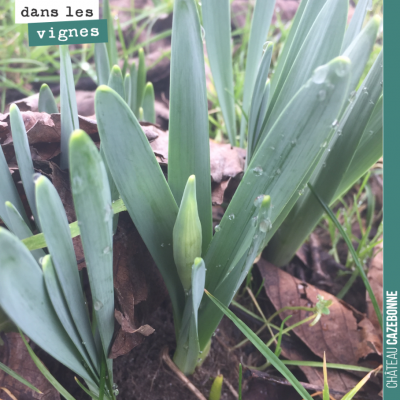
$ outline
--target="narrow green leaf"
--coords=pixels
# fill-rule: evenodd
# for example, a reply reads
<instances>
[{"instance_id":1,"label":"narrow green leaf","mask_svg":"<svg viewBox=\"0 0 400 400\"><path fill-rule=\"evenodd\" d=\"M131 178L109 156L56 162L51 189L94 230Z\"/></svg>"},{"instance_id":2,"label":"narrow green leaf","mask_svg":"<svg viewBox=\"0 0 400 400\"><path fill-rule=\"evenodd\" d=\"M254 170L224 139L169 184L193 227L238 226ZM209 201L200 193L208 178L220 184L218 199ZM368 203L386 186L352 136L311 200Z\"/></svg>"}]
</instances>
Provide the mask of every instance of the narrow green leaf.
<instances>
[{"instance_id":1,"label":"narrow green leaf","mask_svg":"<svg viewBox=\"0 0 400 400\"><path fill-rule=\"evenodd\" d=\"M131 84L131 103L130 107L132 111L136 116L137 114L137 86L137 71L135 62L133 62L130 68Z\"/></svg>"},{"instance_id":2,"label":"narrow green leaf","mask_svg":"<svg viewBox=\"0 0 400 400\"><path fill-rule=\"evenodd\" d=\"M135 114L138 115L139 111L139 108L142 107L143 97L146 84L146 72L145 57L144 52L142 48L140 48L138 52L138 65L136 81L136 106L137 110Z\"/></svg>"},{"instance_id":3,"label":"narrow green leaf","mask_svg":"<svg viewBox=\"0 0 400 400\"><path fill-rule=\"evenodd\" d=\"M358 366L344 364L328 363L326 364L328 369L329 368L349 371L370 372L371 372L371 369L369 368ZM307 366L311 367L322 368L324 363L320 362L311 361L293 360L282 360L282 361L285 365L296 366Z\"/></svg>"},{"instance_id":4,"label":"narrow green leaf","mask_svg":"<svg viewBox=\"0 0 400 400\"><path fill-rule=\"evenodd\" d=\"M118 93L121 97L125 99L124 81L120 67L118 65L114 65L111 69L108 85L110 87Z\"/></svg>"},{"instance_id":5,"label":"narrow green leaf","mask_svg":"<svg viewBox=\"0 0 400 400\"><path fill-rule=\"evenodd\" d=\"M96 368L100 368L99 354L97 352L93 338L84 298L81 286L75 254L71 238L67 219L62 202L56 190L49 180L42 176L35 181L37 203L39 216L48 248L62 288L67 303L76 327L83 343L86 347L93 362ZM76 181L71 185L79 185L79 177L75 177Z\"/></svg>"},{"instance_id":6,"label":"narrow green leaf","mask_svg":"<svg viewBox=\"0 0 400 400\"><path fill-rule=\"evenodd\" d=\"M327 374L326 357L324 351L323 364L323 373L324 379L323 396L323 400L330 400L329 390Z\"/></svg>"},{"instance_id":7,"label":"narrow green leaf","mask_svg":"<svg viewBox=\"0 0 400 400\"><path fill-rule=\"evenodd\" d=\"M26 223L18 211L11 202L7 201L5 204L9 222L9 229L21 240L26 238L32 236L32 231ZM33 250L32 253L33 256L39 263L41 258L45 256L45 251L41 250Z\"/></svg>"},{"instance_id":8,"label":"narrow green leaf","mask_svg":"<svg viewBox=\"0 0 400 400\"><path fill-rule=\"evenodd\" d=\"M95 377L96 374L85 346L83 345L77 329L72 318L66 301L50 255L45 255L42 262L43 274L48 295L60 321L65 330L83 359L92 372Z\"/></svg>"},{"instance_id":9,"label":"narrow green leaf","mask_svg":"<svg viewBox=\"0 0 400 400\"><path fill-rule=\"evenodd\" d=\"M383 114L382 110L383 102L383 96L381 96L375 106L372 114L364 131L360 142L349 166L335 194L334 198L336 199L350 189L354 184L358 180L364 175L366 171L370 168L382 157L383 151Z\"/></svg>"},{"instance_id":10,"label":"narrow green leaf","mask_svg":"<svg viewBox=\"0 0 400 400\"><path fill-rule=\"evenodd\" d=\"M35 220L36 225L40 230L40 223L38 216L35 199L35 188L33 179L34 171L28 140L23 119L18 107L14 103L10 107L10 122L14 146L19 169L23 184L25 193L31 210Z\"/></svg>"},{"instance_id":11,"label":"narrow green leaf","mask_svg":"<svg viewBox=\"0 0 400 400\"><path fill-rule=\"evenodd\" d=\"M174 4L174 13L172 39L170 101L169 143L168 164L168 182L177 204L180 204L186 183L190 175L196 175L197 197L199 214L202 227L203 253L204 254L212 238L212 214L210 168L210 158L208 122L208 109L204 63L203 46L201 38L200 25L196 7L194 0L177 0Z\"/></svg>"},{"instance_id":12,"label":"narrow green leaf","mask_svg":"<svg viewBox=\"0 0 400 400\"><path fill-rule=\"evenodd\" d=\"M45 112L49 114L55 113L59 113L59 111L52 92L47 84L43 84L40 89L38 107L38 111L41 112Z\"/></svg>"},{"instance_id":13,"label":"narrow green leaf","mask_svg":"<svg viewBox=\"0 0 400 400\"><path fill-rule=\"evenodd\" d=\"M243 102L242 106L245 113L248 114L258 67L262 56L263 45L266 41L275 6L275 0L257 0L254 10L251 26L250 36L247 54L243 98ZM243 147L244 143L246 126L246 119L242 115L240 131L240 147Z\"/></svg>"},{"instance_id":14,"label":"narrow green leaf","mask_svg":"<svg viewBox=\"0 0 400 400\"><path fill-rule=\"evenodd\" d=\"M312 400L311 396L292 373L282 362L265 344L261 339L221 302L206 290L206 293L211 300L239 329L252 343L271 364L289 381L297 392L305 399Z\"/></svg>"},{"instance_id":15,"label":"narrow green leaf","mask_svg":"<svg viewBox=\"0 0 400 400\"><path fill-rule=\"evenodd\" d=\"M34 250L42 248L47 247L45 239L42 233L30 237L26 239L22 240L22 241L29 250ZM126 211L126 207L121 199L114 201L112 205L113 213L117 214L123 211ZM80 235L80 231L79 226L77 221L69 224L70 234L71 238L73 238Z\"/></svg>"},{"instance_id":16,"label":"narrow green leaf","mask_svg":"<svg viewBox=\"0 0 400 400\"><path fill-rule=\"evenodd\" d=\"M202 0L202 19L204 28L207 51L213 78L226 127L229 139L232 146L236 146L236 120L234 99L232 58L231 37L231 25L230 0L221 0L217 1L211 0Z\"/></svg>"},{"instance_id":17,"label":"narrow green leaf","mask_svg":"<svg viewBox=\"0 0 400 400\"><path fill-rule=\"evenodd\" d=\"M291 29L285 43L282 51L279 57L277 66L271 80L271 93L273 94L276 90L279 91L285 80L308 34L318 15L325 4L327 0L302 0L293 20Z\"/></svg>"},{"instance_id":18,"label":"narrow green leaf","mask_svg":"<svg viewBox=\"0 0 400 400\"><path fill-rule=\"evenodd\" d=\"M132 101L131 102L132 88L132 84L131 80L130 73L126 73L125 77L124 78L124 86L125 100L129 107L131 107Z\"/></svg>"},{"instance_id":19,"label":"narrow green leaf","mask_svg":"<svg viewBox=\"0 0 400 400\"><path fill-rule=\"evenodd\" d=\"M267 115L268 120L261 135L261 140L266 136L287 104L304 83L310 78L314 70L339 55L347 20L348 0L328 0L318 15L293 63L287 76L281 75L281 81L286 78L274 91L269 107ZM325 78L321 76L322 81Z\"/></svg>"},{"instance_id":20,"label":"narrow green leaf","mask_svg":"<svg viewBox=\"0 0 400 400\"><path fill-rule=\"evenodd\" d=\"M58 382L36 355L26 340L23 334L21 332L21 337L33 361L39 370L50 383L57 391L59 393L67 400L75 400L75 398Z\"/></svg>"},{"instance_id":21,"label":"narrow green leaf","mask_svg":"<svg viewBox=\"0 0 400 400\"><path fill-rule=\"evenodd\" d=\"M47 293L42 272L37 266L35 260L23 244L7 230L0 228L0 245L2 249L0 253L0 305L18 327L26 334L39 346L63 364L84 378L93 381L83 366L81 360L81 356L63 328L55 312Z\"/></svg>"},{"instance_id":22,"label":"narrow green leaf","mask_svg":"<svg viewBox=\"0 0 400 400\"><path fill-rule=\"evenodd\" d=\"M149 122L155 124L156 122L155 104L155 100L154 89L152 83L148 82L146 85L143 98L143 111L144 121Z\"/></svg>"},{"instance_id":23,"label":"narrow green leaf","mask_svg":"<svg viewBox=\"0 0 400 400\"><path fill-rule=\"evenodd\" d=\"M108 55L107 47L106 43L95 43L95 64L97 76L97 81L98 85L107 84L109 79L110 73L110 63Z\"/></svg>"},{"instance_id":24,"label":"narrow green leaf","mask_svg":"<svg viewBox=\"0 0 400 400\"><path fill-rule=\"evenodd\" d=\"M361 31L366 14L372 0L359 0L354 11L352 18L344 36L341 52L343 54L353 41L359 33Z\"/></svg>"},{"instance_id":25,"label":"narrow green leaf","mask_svg":"<svg viewBox=\"0 0 400 400\"><path fill-rule=\"evenodd\" d=\"M177 349L174 355L174 361L181 371L187 374L193 374L200 357L200 350L198 332L198 311L204 292L206 270L204 262L201 258L196 258L192 266L191 283L191 290L187 299L182 320L182 326L177 343Z\"/></svg>"},{"instance_id":26,"label":"narrow green leaf","mask_svg":"<svg viewBox=\"0 0 400 400\"><path fill-rule=\"evenodd\" d=\"M99 399L96 395L96 394L87 389L76 377L74 378L78 385L86 394L90 396L91 399L95 400L99 400Z\"/></svg>"},{"instance_id":27,"label":"narrow green leaf","mask_svg":"<svg viewBox=\"0 0 400 400\"><path fill-rule=\"evenodd\" d=\"M110 6L109 4L109 0L103 0L103 18L107 18L108 41L106 45L108 55L109 59L109 67L111 68L113 65L118 64L118 55L116 43L116 37L114 27L114 20L111 14Z\"/></svg>"},{"instance_id":28,"label":"narrow green leaf","mask_svg":"<svg viewBox=\"0 0 400 400\"><path fill-rule=\"evenodd\" d=\"M0 197L0 217L9 229L11 223L8 217L7 209L5 205L6 201L10 201L16 208L19 212L23 218L26 224L30 224L28 218L26 215L25 210L17 190L14 183L9 169L1 146L0 147L0 180L1 184Z\"/></svg>"},{"instance_id":29,"label":"narrow green leaf","mask_svg":"<svg viewBox=\"0 0 400 400\"><path fill-rule=\"evenodd\" d=\"M42 394L42 392L31 384L21 376L8 367L4 364L0 362L0 369L18 381L32 390L40 394Z\"/></svg>"},{"instance_id":30,"label":"narrow green leaf","mask_svg":"<svg viewBox=\"0 0 400 400\"><path fill-rule=\"evenodd\" d=\"M67 44L60 46L60 98L61 102L60 106L61 116L61 160L60 165L62 169L66 169L68 166L68 148L70 135L74 130L79 129L78 115L75 91L74 79L71 61Z\"/></svg>"},{"instance_id":31,"label":"narrow green leaf","mask_svg":"<svg viewBox=\"0 0 400 400\"><path fill-rule=\"evenodd\" d=\"M329 138L332 122L343 104L349 81L350 65L349 60L339 57L317 70L311 79L307 82L290 102L256 152L232 200L221 221L219 230L215 235L204 258L207 266L207 289L216 293L220 299L224 298L229 303L233 295L232 290L236 283L226 287L227 293L215 292L216 285L223 280L229 270L241 269L255 233L255 228L251 220L256 214L255 200L259 195L266 194L270 195L273 203L270 220L273 226L287 203L298 190L303 178L309 175L322 155L321 146ZM208 309L209 303L200 310L199 331L201 346L204 346L219 322L221 315ZM326 79L321 81L321 71ZM239 280L240 271L237 276Z\"/></svg>"},{"instance_id":32,"label":"narrow green leaf","mask_svg":"<svg viewBox=\"0 0 400 400\"><path fill-rule=\"evenodd\" d=\"M162 274L172 300L177 329L179 329L181 316L183 312L184 296L182 285L178 276L173 258L172 243L172 231L178 212L178 208L145 134L134 115L121 97L111 89L105 86L100 86L97 90L95 100L96 113L100 137L103 144L106 158L117 187L133 221Z\"/></svg>"},{"instance_id":33,"label":"narrow green leaf","mask_svg":"<svg viewBox=\"0 0 400 400\"><path fill-rule=\"evenodd\" d=\"M374 16L369 22L363 30L361 31L347 48L343 55L351 60L352 66L351 80L349 87L349 94L357 88L361 77L370 58L376 39L381 20L378 16Z\"/></svg>"},{"instance_id":34,"label":"narrow green leaf","mask_svg":"<svg viewBox=\"0 0 400 400\"><path fill-rule=\"evenodd\" d=\"M111 205L111 196L105 167L96 146L91 138L82 130L73 132L70 142L70 170L74 203L77 218L80 223L81 237L90 284L94 310L103 348L105 359L109 353L111 340L114 332L114 301L113 278L113 258L112 219L113 213Z\"/></svg>"},{"instance_id":35,"label":"narrow green leaf","mask_svg":"<svg viewBox=\"0 0 400 400\"><path fill-rule=\"evenodd\" d=\"M259 124L259 120L264 120L265 115L261 109L264 100L266 87L273 49L273 44L268 42L267 43L263 56L261 60L256 79L249 113L248 145L247 154L247 160L250 160L253 153L258 142L260 131L256 131Z\"/></svg>"},{"instance_id":36,"label":"narrow green leaf","mask_svg":"<svg viewBox=\"0 0 400 400\"><path fill-rule=\"evenodd\" d=\"M376 60L368 75L359 89L355 98L348 107L336 129L335 134L331 141L324 146L325 152L313 174L310 181L325 203L330 204L335 200L335 194L353 158L374 107L382 92L380 84L382 77L382 52ZM297 201L271 242L268 248L268 259L276 265L281 266L290 261L296 251L306 239L322 216L323 211L318 205L318 201L312 193L308 191Z\"/></svg>"},{"instance_id":37,"label":"narrow green leaf","mask_svg":"<svg viewBox=\"0 0 400 400\"><path fill-rule=\"evenodd\" d=\"M318 200L318 201L330 218L334 223L345 241L348 247L351 254L369 295L379 322L382 329L382 315L380 310L375 296L370 285L369 281L361 264L357 254L350 239L339 222L334 214L331 210L325 203L314 189L310 183L308 186Z\"/></svg>"}]
</instances>

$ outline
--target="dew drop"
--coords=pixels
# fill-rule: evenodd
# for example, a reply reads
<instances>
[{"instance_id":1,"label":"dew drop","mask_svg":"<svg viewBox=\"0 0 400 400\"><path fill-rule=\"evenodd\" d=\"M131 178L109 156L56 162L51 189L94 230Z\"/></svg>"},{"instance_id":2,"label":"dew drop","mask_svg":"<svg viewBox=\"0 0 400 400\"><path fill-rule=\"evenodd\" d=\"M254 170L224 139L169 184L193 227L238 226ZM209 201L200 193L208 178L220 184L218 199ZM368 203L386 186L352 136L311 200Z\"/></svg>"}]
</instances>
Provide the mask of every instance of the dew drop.
<instances>
[{"instance_id":1,"label":"dew drop","mask_svg":"<svg viewBox=\"0 0 400 400\"><path fill-rule=\"evenodd\" d=\"M338 130L337 133L338 136L341 136L342 134L342 130Z\"/></svg>"},{"instance_id":2,"label":"dew drop","mask_svg":"<svg viewBox=\"0 0 400 400\"><path fill-rule=\"evenodd\" d=\"M270 149L274 151L275 149L276 148L271 146Z\"/></svg>"},{"instance_id":3,"label":"dew drop","mask_svg":"<svg viewBox=\"0 0 400 400\"><path fill-rule=\"evenodd\" d=\"M327 142L326 141L320 145L321 148L325 148L327 146Z\"/></svg>"},{"instance_id":4,"label":"dew drop","mask_svg":"<svg viewBox=\"0 0 400 400\"><path fill-rule=\"evenodd\" d=\"M34 173L32 177L33 179L34 184L42 175L39 173Z\"/></svg>"},{"instance_id":5,"label":"dew drop","mask_svg":"<svg viewBox=\"0 0 400 400\"><path fill-rule=\"evenodd\" d=\"M228 220L232 220L231 221L235 219L235 215L234 214L230 214L228 218L230 219Z\"/></svg>"},{"instance_id":6,"label":"dew drop","mask_svg":"<svg viewBox=\"0 0 400 400\"><path fill-rule=\"evenodd\" d=\"M368 95L368 91L367 87L364 87L363 89L363 93L366 95Z\"/></svg>"},{"instance_id":7,"label":"dew drop","mask_svg":"<svg viewBox=\"0 0 400 400\"><path fill-rule=\"evenodd\" d=\"M94 304L94 309L97 311L99 311L101 308L102 310L103 304L104 303L100 302L102 301L96 300Z\"/></svg>"},{"instance_id":8,"label":"dew drop","mask_svg":"<svg viewBox=\"0 0 400 400\"><path fill-rule=\"evenodd\" d=\"M265 219L264 219L260 222L259 229L261 232L266 233L272 228L272 224L269 218Z\"/></svg>"},{"instance_id":9,"label":"dew drop","mask_svg":"<svg viewBox=\"0 0 400 400\"><path fill-rule=\"evenodd\" d=\"M163 243L161 243L161 247L165 247L165 244Z\"/></svg>"},{"instance_id":10,"label":"dew drop","mask_svg":"<svg viewBox=\"0 0 400 400\"><path fill-rule=\"evenodd\" d=\"M313 75L312 77L312 81L317 84L322 84L326 79L329 71L329 67L327 66L321 66L315 70Z\"/></svg>"},{"instance_id":11,"label":"dew drop","mask_svg":"<svg viewBox=\"0 0 400 400\"><path fill-rule=\"evenodd\" d=\"M42 265L44 260L44 257L40 257L38 261L40 262L38 263Z\"/></svg>"},{"instance_id":12,"label":"dew drop","mask_svg":"<svg viewBox=\"0 0 400 400\"><path fill-rule=\"evenodd\" d=\"M295 146L297 144L297 140L292 140L291 143L292 146Z\"/></svg>"},{"instance_id":13,"label":"dew drop","mask_svg":"<svg viewBox=\"0 0 400 400\"><path fill-rule=\"evenodd\" d=\"M205 39L206 34L205 30L203 26L201 26L201 37L203 42Z\"/></svg>"},{"instance_id":14,"label":"dew drop","mask_svg":"<svg viewBox=\"0 0 400 400\"><path fill-rule=\"evenodd\" d=\"M260 176L263 174L263 169L260 167L256 167L252 169L252 172L255 174L253 175Z\"/></svg>"},{"instance_id":15,"label":"dew drop","mask_svg":"<svg viewBox=\"0 0 400 400\"><path fill-rule=\"evenodd\" d=\"M110 246L109 248L108 246L103 249L103 254L109 254L110 252Z\"/></svg>"},{"instance_id":16,"label":"dew drop","mask_svg":"<svg viewBox=\"0 0 400 400\"><path fill-rule=\"evenodd\" d=\"M120 390L116 389L114 390L113 391L114 395L117 396L119 395L119 391Z\"/></svg>"},{"instance_id":17,"label":"dew drop","mask_svg":"<svg viewBox=\"0 0 400 400\"><path fill-rule=\"evenodd\" d=\"M324 162L322 165L323 169L324 168L326 167L326 163Z\"/></svg>"},{"instance_id":18,"label":"dew drop","mask_svg":"<svg viewBox=\"0 0 400 400\"><path fill-rule=\"evenodd\" d=\"M332 128L335 128L338 124L338 120L336 119L335 119L332 124Z\"/></svg>"},{"instance_id":19,"label":"dew drop","mask_svg":"<svg viewBox=\"0 0 400 400\"><path fill-rule=\"evenodd\" d=\"M220 232L221 230L221 229L220 225L216 225L215 228L215 232Z\"/></svg>"},{"instance_id":20,"label":"dew drop","mask_svg":"<svg viewBox=\"0 0 400 400\"><path fill-rule=\"evenodd\" d=\"M261 204L264 198L264 197L263 193L262 195L257 196L253 203L255 207L259 207Z\"/></svg>"},{"instance_id":21,"label":"dew drop","mask_svg":"<svg viewBox=\"0 0 400 400\"><path fill-rule=\"evenodd\" d=\"M374 103L371 99L369 102L370 105L374 105Z\"/></svg>"},{"instance_id":22,"label":"dew drop","mask_svg":"<svg viewBox=\"0 0 400 400\"><path fill-rule=\"evenodd\" d=\"M346 75L348 71L348 65L340 62L341 63L337 63L335 70L335 72L337 76L342 77Z\"/></svg>"},{"instance_id":23,"label":"dew drop","mask_svg":"<svg viewBox=\"0 0 400 400\"><path fill-rule=\"evenodd\" d=\"M81 344L86 345L86 342L84 341L81 342L83 343Z\"/></svg>"},{"instance_id":24,"label":"dew drop","mask_svg":"<svg viewBox=\"0 0 400 400\"><path fill-rule=\"evenodd\" d=\"M256 227L258 219L258 217L256 216L252 218L251 221L251 225L254 227Z\"/></svg>"},{"instance_id":25,"label":"dew drop","mask_svg":"<svg viewBox=\"0 0 400 400\"><path fill-rule=\"evenodd\" d=\"M276 170L276 175L280 175L281 174L281 170L279 169Z\"/></svg>"},{"instance_id":26,"label":"dew drop","mask_svg":"<svg viewBox=\"0 0 400 400\"><path fill-rule=\"evenodd\" d=\"M320 101L324 101L326 97L326 91L324 90L320 90L317 95L317 99Z\"/></svg>"}]
</instances>

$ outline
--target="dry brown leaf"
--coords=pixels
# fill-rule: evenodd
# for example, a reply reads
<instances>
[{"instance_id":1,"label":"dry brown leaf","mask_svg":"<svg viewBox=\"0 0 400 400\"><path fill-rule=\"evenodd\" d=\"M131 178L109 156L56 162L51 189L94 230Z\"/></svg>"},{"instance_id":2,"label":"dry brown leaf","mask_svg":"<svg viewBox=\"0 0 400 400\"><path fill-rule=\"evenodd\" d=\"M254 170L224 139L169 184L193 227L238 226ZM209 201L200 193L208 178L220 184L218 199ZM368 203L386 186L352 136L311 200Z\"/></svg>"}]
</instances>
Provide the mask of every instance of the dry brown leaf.
<instances>
[{"instance_id":1,"label":"dry brown leaf","mask_svg":"<svg viewBox=\"0 0 400 400\"><path fill-rule=\"evenodd\" d=\"M60 395L56 390L47 380L36 367L27 350L19 334L11 331L10 333L0 335L4 342L0 349L0 361L27 380L34 386L42 392L42 394L36 393L1 370L0 371L0 387L4 387L19 400L39 399L44 400L60 400ZM0 398L3 400L11 399L13 397L7 397L4 393L0 391Z\"/></svg>"},{"instance_id":2,"label":"dry brown leaf","mask_svg":"<svg viewBox=\"0 0 400 400\"><path fill-rule=\"evenodd\" d=\"M133 348L143 342L148 331L144 328L140 330L147 315L157 308L168 295L161 276L152 258L135 227L128 214L125 212L120 214L118 229L114 237L114 286L119 308L115 315L120 326L116 331L114 342L109 357L114 358L127 353Z\"/></svg>"},{"instance_id":3,"label":"dry brown leaf","mask_svg":"<svg viewBox=\"0 0 400 400\"><path fill-rule=\"evenodd\" d=\"M312 327L307 323L293 329L296 334L308 347L315 354L321 358L326 351L327 362L353 365L357 365L360 358L364 358L371 354L378 354L373 347L367 346L364 338L372 336L360 334L357 320L351 308L346 306L344 302L339 301L336 297L309 284L305 284L291 275L263 260L259 260L258 267L265 282L265 291L276 309L288 306L314 306L317 300L317 294L323 296L325 300L332 300L332 304L329 308L331 314L322 317L316 325ZM308 311L288 311L281 313L281 319L289 315L294 315L286 324L291 325L311 315ZM367 326L364 321L363 327ZM371 341L376 344L375 339Z\"/></svg>"},{"instance_id":4,"label":"dry brown leaf","mask_svg":"<svg viewBox=\"0 0 400 400\"><path fill-rule=\"evenodd\" d=\"M368 273L368 279L370 283L373 293L374 293L381 311L383 310L383 248L383 242L375 247L375 251L379 251L379 253L371 260ZM367 292L366 296L367 308L367 315L370 320L377 331L382 335L381 328L369 295Z\"/></svg>"}]
</instances>

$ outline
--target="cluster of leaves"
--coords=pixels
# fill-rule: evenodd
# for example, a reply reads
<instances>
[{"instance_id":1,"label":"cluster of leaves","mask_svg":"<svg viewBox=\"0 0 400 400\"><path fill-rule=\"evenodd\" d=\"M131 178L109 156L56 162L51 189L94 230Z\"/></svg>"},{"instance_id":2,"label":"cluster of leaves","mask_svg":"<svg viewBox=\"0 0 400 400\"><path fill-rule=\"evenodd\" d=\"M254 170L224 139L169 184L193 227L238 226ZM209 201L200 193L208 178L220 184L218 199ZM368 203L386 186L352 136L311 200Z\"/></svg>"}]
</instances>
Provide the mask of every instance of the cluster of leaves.
<instances>
[{"instance_id":1,"label":"cluster of leaves","mask_svg":"<svg viewBox=\"0 0 400 400\"><path fill-rule=\"evenodd\" d=\"M222 316L261 250L271 241L269 256L279 264L292 255L321 217L323 211L317 199L320 195L323 204L330 204L380 157L378 144L382 136L381 53L377 58L364 81L358 84L374 42L380 21L375 17L362 29L368 2L359 1L352 20L346 31L348 0L302 1L271 81L268 77L273 48L272 44L264 45L275 2L257 1L251 27L244 87L243 114L240 142L245 143L247 126L247 168L241 182L213 236L210 173L209 128L202 34L196 3L192 0L175 0L172 35L168 182L138 121L140 98L138 88L144 80L133 71L123 79L121 70L114 66L108 74L114 56L103 45L97 48L97 70L102 82L108 82L97 89L95 100L96 115L101 142L100 156L83 132L72 133L78 126L72 69L67 48L61 48L61 71L62 167L70 166L72 187L79 224L76 228L81 234L89 271L101 264L110 274L112 254L111 201L120 197L162 274L172 301L177 342L175 362L187 375L193 372ZM63 262L69 262L68 274L76 280L77 273L69 231L61 204L51 184L43 177L32 181L33 169L26 137L12 125L17 157L28 200L38 228L43 230L46 245L50 253L44 260L53 261L62 292L69 307L69 282L61 279ZM232 144L236 144L234 112L230 39L229 0L220 1L202 0L202 13L210 64L221 106ZM198 212L201 228L201 258L193 260L190 291L185 291L175 263L173 234L187 181L195 174ZM60 360L85 379L92 391L109 389L104 395L111 396L111 368L103 377L102 358L108 355L108 343L101 335L102 329L112 330L111 320L94 314L92 321L102 337L102 352L100 357L95 339L97 330L93 328L91 361L93 377L67 360ZM5 289L14 280L22 287L32 286L27 274L16 271L29 269L33 259L24 246L14 235L2 230L0 240L9 250L0 262ZM0 298L0 304L14 322L51 354L57 353L32 332L38 324L25 325L23 317L30 309L29 298L22 296L17 309L10 305L11 293L4 290ZM267 358L294 386L305 399L310 396L275 354L263 348ZM110 289L96 292L95 278L91 285L94 310L111 307ZM8 186L1 203L11 200L17 209L19 200L5 164L0 170ZM42 291L38 298L48 295L40 279L46 281L46 273L38 270L36 291ZM1 206L0 214L7 224L8 211ZM84 152L78 155L74 149L79 141ZM203 295L205 288L220 302ZM107 245L97 238L103 231L107 240ZM79 196L83 193L94 200L83 201ZM74 305L83 296L75 292ZM60 234L55 231L54 221L58 221ZM34 238L29 249L38 249ZM17 120L18 110L14 106L12 113ZM313 190L304 192L307 181ZM98 300L103 291L108 300ZM66 344L72 337L63 337Z\"/></svg>"}]
</instances>

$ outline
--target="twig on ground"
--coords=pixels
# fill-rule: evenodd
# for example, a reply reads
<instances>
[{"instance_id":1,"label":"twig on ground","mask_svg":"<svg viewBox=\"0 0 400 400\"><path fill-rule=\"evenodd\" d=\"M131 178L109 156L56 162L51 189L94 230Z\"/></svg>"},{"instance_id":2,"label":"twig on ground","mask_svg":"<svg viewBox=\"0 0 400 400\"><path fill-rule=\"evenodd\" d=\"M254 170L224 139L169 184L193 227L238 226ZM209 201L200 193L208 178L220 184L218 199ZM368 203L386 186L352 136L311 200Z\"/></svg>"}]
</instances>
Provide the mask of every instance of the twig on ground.
<instances>
[{"instance_id":1,"label":"twig on ground","mask_svg":"<svg viewBox=\"0 0 400 400\"><path fill-rule=\"evenodd\" d=\"M207 400L203 395L190 381L178 368L174 363L169 356L168 351L168 347L164 347L162 350L161 355L162 353L162 359L168 366L176 375L192 392L199 400Z\"/></svg>"}]
</instances>

